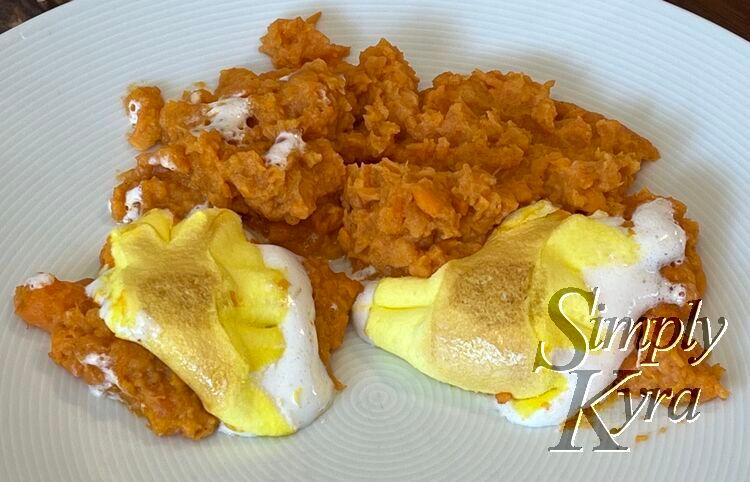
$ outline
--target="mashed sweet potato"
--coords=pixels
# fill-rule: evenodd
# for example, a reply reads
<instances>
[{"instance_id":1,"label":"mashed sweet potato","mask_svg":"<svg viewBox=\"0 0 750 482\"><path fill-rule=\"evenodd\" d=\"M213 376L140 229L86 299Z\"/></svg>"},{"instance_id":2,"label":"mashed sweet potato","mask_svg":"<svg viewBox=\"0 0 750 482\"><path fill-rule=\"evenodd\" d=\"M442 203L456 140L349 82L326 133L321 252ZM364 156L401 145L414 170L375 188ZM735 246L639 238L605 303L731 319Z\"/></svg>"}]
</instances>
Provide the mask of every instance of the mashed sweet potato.
<instances>
[{"instance_id":1,"label":"mashed sweet potato","mask_svg":"<svg viewBox=\"0 0 750 482\"><path fill-rule=\"evenodd\" d=\"M181 217L199 202L230 208L248 217L259 231L274 232L278 241L304 255L325 257L342 250L361 265L372 265L382 273L428 276L447 260L475 252L498 223L515 208L545 198L575 212L622 211L622 202L642 162L659 158L656 148L620 123L551 97L552 81L539 84L524 74L475 71L468 75L446 72L435 78L429 88L420 91L418 78L401 51L384 39L361 52L355 65L344 60L350 49L336 45L315 28L319 14L308 19L276 20L262 40L261 51L269 54L277 70L259 74L243 68L224 69L214 92L202 88L185 92L180 99L163 102L156 87L134 87L126 99L126 107L134 98L142 106L130 140L136 148L151 148L154 133L162 133L156 148L140 155L135 169L124 173L111 199L113 218L121 221L134 206L128 206L126 193L140 186L139 209L168 208ZM283 166L268 160L281 135L299 135L305 146L285 151ZM233 105L221 114L242 120L231 129L216 123L216 111ZM335 223L306 223L321 207ZM301 250L297 238L315 239Z\"/></svg>"},{"instance_id":2,"label":"mashed sweet potato","mask_svg":"<svg viewBox=\"0 0 750 482\"><path fill-rule=\"evenodd\" d=\"M345 209L344 226L339 232L338 240L348 255L373 265L381 272L391 275L408 273L417 276L428 276L450 259L466 256L480 249L488 234L500 220L519 206L515 197L507 191L497 189L497 179L482 169L464 164L456 171L437 171L433 168L410 164L399 164L385 159L378 164L349 165L347 181L342 197Z\"/></svg>"}]
</instances>

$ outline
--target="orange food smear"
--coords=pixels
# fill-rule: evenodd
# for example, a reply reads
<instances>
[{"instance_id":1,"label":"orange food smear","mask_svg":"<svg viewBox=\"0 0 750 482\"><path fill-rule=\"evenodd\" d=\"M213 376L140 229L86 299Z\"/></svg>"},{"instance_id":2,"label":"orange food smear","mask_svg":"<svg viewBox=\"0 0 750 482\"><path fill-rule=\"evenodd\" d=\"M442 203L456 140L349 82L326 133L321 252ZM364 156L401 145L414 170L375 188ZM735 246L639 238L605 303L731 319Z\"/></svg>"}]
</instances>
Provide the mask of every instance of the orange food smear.
<instances>
[{"instance_id":1,"label":"orange food smear","mask_svg":"<svg viewBox=\"0 0 750 482\"><path fill-rule=\"evenodd\" d=\"M504 404L512 400L513 398L512 394L508 392L502 392L495 395L496 401L500 404Z\"/></svg>"},{"instance_id":2,"label":"orange food smear","mask_svg":"<svg viewBox=\"0 0 750 482\"><path fill-rule=\"evenodd\" d=\"M332 369L331 360L332 352L341 346L349 319L349 313L357 296L362 290L362 286L359 282L351 280L341 273L335 273L330 270L326 261L312 258L303 261L312 285L316 314L315 322L320 356L336 386L339 390L345 387L336 377Z\"/></svg>"},{"instance_id":3,"label":"orange food smear","mask_svg":"<svg viewBox=\"0 0 750 482\"><path fill-rule=\"evenodd\" d=\"M125 98L123 104L127 115L136 120L132 131L128 137L130 144L135 148L139 150L145 150L150 148L161 140L161 129L159 125L159 114L164 104L159 87L150 86L140 86L133 88Z\"/></svg>"}]
</instances>

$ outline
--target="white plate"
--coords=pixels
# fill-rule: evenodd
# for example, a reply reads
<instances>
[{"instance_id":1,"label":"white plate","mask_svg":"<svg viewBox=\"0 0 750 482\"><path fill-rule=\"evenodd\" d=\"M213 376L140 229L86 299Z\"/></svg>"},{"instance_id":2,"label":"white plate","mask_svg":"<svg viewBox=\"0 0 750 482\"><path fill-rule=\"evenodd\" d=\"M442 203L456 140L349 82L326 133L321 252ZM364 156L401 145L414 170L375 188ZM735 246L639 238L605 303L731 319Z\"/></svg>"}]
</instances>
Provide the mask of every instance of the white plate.
<instances>
[{"instance_id":1,"label":"white plate","mask_svg":"<svg viewBox=\"0 0 750 482\"><path fill-rule=\"evenodd\" d=\"M273 479L510 479L672 480L739 479L750 473L745 434L750 432L747 353L750 346L747 277L749 271L747 187L750 183L750 43L664 2L534 2L378 0L362 2L127 1L77 0L0 35L0 197L2 322L0 333L0 480ZM525 71L538 80L557 79L554 95L620 120L655 142L664 159L643 169L639 184L684 200L702 227L701 250L710 285L704 313L730 319L729 333L720 344L716 358L728 368L727 383L733 393L727 402L703 404L701 418L693 424L672 425L663 417L629 430L621 440L632 447L629 454L591 454L592 438L587 434L584 454L549 454L546 449L558 441L558 431L524 429L502 421L482 398L427 379L401 361L350 336L334 360L338 374L348 386L318 423L286 439L237 439L218 435L196 444L179 438L157 438L120 404L91 397L85 386L47 359L48 335L28 329L12 314L12 287L35 271L51 271L66 279L94 275L99 247L111 224L106 206L115 171L131 166L133 153L123 138L128 124L120 109L120 98L130 82L156 83L172 96L195 80L213 81L221 68L245 64L262 71L270 65L257 51L258 39L275 18L310 14L319 9L325 12L320 26L335 42L352 45L353 53L385 36L402 49L425 83L442 70L467 72L474 68ZM637 433L651 434L647 443L632 443Z\"/></svg>"}]
</instances>

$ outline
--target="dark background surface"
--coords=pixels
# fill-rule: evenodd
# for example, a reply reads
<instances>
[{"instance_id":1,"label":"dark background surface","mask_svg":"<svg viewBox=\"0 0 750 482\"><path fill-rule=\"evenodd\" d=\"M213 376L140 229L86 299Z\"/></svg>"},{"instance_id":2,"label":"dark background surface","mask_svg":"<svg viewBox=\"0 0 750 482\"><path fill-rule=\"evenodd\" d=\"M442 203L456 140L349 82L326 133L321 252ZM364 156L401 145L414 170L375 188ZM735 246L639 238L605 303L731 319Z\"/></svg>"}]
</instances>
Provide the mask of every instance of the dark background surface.
<instances>
[{"instance_id":1,"label":"dark background surface","mask_svg":"<svg viewBox=\"0 0 750 482\"><path fill-rule=\"evenodd\" d=\"M750 0L668 0L672 3L695 13L745 38L750 41ZM69 0L0 0L0 32L7 30L36 15L67 2Z\"/></svg>"}]
</instances>

